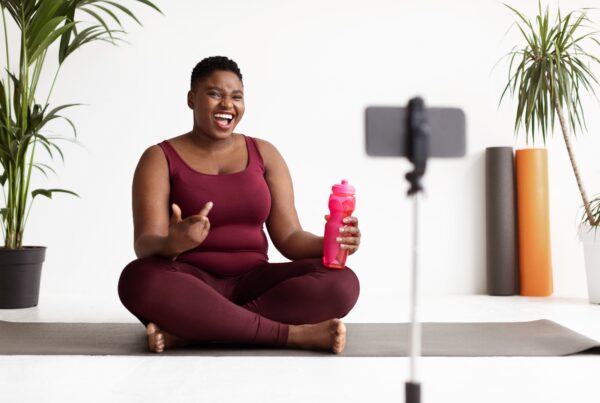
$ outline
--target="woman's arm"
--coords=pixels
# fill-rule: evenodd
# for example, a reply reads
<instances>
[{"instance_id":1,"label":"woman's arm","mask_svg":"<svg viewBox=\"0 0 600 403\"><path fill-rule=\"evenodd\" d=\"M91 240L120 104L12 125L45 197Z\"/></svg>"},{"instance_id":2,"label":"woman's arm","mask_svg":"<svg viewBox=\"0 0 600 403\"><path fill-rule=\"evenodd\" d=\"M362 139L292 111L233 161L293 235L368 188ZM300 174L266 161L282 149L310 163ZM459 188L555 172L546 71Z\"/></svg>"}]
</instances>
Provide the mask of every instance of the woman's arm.
<instances>
[{"instance_id":1,"label":"woman's arm","mask_svg":"<svg viewBox=\"0 0 600 403\"><path fill-rule=\"evenodd\" d=\"M169 236L169 193L170 189L168 173L168 167L165 156L159 146L155 145L148 148L141 157L134 174L132 189L132 203L134 226L134 249L137 257L140 258L152 255L160 255L171 258L180 253L170 241Z\"/></svg>"},{"instance_id":2,"label":"woman's arm","mask_svg":"<svg viewBox=\"0 0 600 403\"><path fill-rule=\"evenodd\" d=\"M294 203L294 197L292 181L287 165L278 150L270 143L264 140L256 139L265 165L265 177L271 193L271 211L266 223L267 229L275 247L279 250L282 255L291 260L296 260L304 258L323 257L323 238L302 229Z\"/></svg>"}]
</instances>

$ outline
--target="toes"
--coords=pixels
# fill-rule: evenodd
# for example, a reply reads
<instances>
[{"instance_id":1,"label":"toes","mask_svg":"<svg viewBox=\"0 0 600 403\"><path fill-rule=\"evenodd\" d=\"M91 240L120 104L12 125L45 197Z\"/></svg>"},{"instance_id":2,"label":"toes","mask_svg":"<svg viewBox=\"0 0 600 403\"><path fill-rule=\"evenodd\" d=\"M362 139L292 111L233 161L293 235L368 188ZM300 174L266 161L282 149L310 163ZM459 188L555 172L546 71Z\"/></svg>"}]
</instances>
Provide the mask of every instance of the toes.
<instances>
[{"instance_id":1,"label":"toes","mask_svg":"<svg viewBox=\"0 0 600 403\"><path fill-rule=\"evenodd\" d=\"M162 342L158 341L157 341L152 345L151 350L155 352L162 352L164 349L164 345Z\"/></svg>"},{"instance_id":2,"label":"toes","mask_svg":"<svg viewBox=\"0 0 600 403\"><path fill-rule=\"evenodd\" d=\"M345 348L345 339L341 339L343 340L336 340L336 342L333 349L334 353L338 354L342 352Z\"/></svg>"},{"instance_id":3,"label":"toes","mask_svg":"<svg viewBox=\"0 0 600 403\"><path fill-rule=\"evenodd\" d=\"M343 322L339 319L333 319L334 327L334 344L333 349L334 353L338 354L342 352L345 348L346 340L346 328Z\"/></svg>"},{"instance_id":4,"label":"toes","mask_svg":"<svg viewBox=\"0 0 600 403\"><path fill-rule=\"evenodd\" d=\"M335 353L339 353L340 348L340 344L338 340L336 340L333 345L332 351Z\"/></svg>"},{"instance_id":5,"label":"toes","mask_svg":"<svg viewBox=\"0 0 600 403\"><path fill-rule=\"evenodd\" d=\"M334 353L338 354L342 352L344 350L345 344L343 341L338 341L334 344L333 351Z\"/></svg>"},{"instance_id":6,"label":"toes","mask_svg":"<svg viewBox=\"0 0 600 403\"><path fill-rule=\"evenodd\" d=\"M344 335L346 334L346 328L343 322L339 319L333 319L332 321L332 325L331 327L335 336Z\"/></svg>"},{"instance_id":7,"label":"toes","mask_svg":"<svg viewBox=\"0 0 600 403\"><path fill-rule=\"evenodd\" d=\"M147 334L150 335L151 335L157 331L157 327L154 323L150 322L147 327Z\"/></svg>"},{"instance_id":8,"label":"toes","mask_svg":"<svg viewBox=\"0 0 600 403\"><path fill-rule=\"evenodd\" d=\"M147 330L149 349L154 352L162 352L164 349L164 338L162 333L158 327L153 323L149 323L146 330Z\"/></svg>"}]
</instances>

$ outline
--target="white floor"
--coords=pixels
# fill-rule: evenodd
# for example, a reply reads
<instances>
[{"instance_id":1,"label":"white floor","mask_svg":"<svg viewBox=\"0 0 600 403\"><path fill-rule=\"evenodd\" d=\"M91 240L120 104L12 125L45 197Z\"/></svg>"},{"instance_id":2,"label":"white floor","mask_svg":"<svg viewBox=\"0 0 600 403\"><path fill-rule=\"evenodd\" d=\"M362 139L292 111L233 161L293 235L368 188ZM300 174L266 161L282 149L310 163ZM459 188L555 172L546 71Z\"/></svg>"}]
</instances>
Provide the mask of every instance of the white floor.
<instances>
[{"instance_id":1,"label":"white floor","mask_svg":"<svg viewBox=\"0 0 600 403\"><path fill-rule=\"evenodd\" d=\"M403 402L409 362L408 358L351 358L335 357L311 358L162 357L158 355L153 357L56 356L0 356L0 403L34 402L285 402ZM479 403L510 402L600 402L600 356L581 355L568 357L518 358L499 357L487 358L420 358L418 367L424 402L475 402ZM600 305L589 305L585 299L555 297L541 298L473 296L422 298L419 315L423 321L520 321L540 319L551 319L589 337L600 340ZM0 310L0 320L21 321L41 321L135 322L131 315L114 301L80 297L41 297L39 307L19 310ZM408 312L408 307L398 298L389 302Z\"/></svg>"}]
</instances>

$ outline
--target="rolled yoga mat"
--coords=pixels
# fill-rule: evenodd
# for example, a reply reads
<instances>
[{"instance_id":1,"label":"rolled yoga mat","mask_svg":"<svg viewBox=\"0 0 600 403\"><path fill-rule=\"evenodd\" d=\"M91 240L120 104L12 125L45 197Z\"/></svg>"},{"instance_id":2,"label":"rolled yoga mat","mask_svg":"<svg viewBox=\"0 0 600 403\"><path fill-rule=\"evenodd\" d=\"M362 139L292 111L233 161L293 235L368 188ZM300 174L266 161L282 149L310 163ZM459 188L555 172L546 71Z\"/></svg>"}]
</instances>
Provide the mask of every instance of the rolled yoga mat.
<instances>
[{"instance_id":1,"label":"rolled yoga mat","mask_svg":"<svg viewBox=\"0 0 600 403\"><path fill-rule=\"evenodd\" d=\"M548 188L547 150L542 148L536 149L530 148L516 151L517 192L518 218L519 258L520 286L520 294L526 296L548 296L552 294L553 288L551 259Z\"/></svg>"},{"instance_id":2,"label":"rolled yoga mat","mask_svg":"<svg viewBox=\"0 0 600 403\"><path fill-rule=\"evenodd\" d=\"M512 147L491 147L486 149L485 156L486 169L485 173L486 183L486 236L487 278L487 291L488 295L502 296L518 294L518 274L516 210L514 158Z\"/></svg>"},{"instance_id":3,"label":"rolled yoga mat","mask_svg":"<svg viewBox=\"0 0 600 403\"><path fill-rule=\"evenodd\" d=\"M410 328L408 323L347 323L347 342L345 351L337 356L329 352L263 347L253 345L215 344L208 343L165 350L159 354L148 351L145 329L140 323L37 323L0 321L0 355L84 355L179 356L331 356L362 357L403 357L409 355L409 340ZM600 342L586 337L549 320L539 320L528 322L468 323L422 323L423 334L422 351L423 356L555 356L582 353L600 354Z\"/></svg>"}]
</instances>

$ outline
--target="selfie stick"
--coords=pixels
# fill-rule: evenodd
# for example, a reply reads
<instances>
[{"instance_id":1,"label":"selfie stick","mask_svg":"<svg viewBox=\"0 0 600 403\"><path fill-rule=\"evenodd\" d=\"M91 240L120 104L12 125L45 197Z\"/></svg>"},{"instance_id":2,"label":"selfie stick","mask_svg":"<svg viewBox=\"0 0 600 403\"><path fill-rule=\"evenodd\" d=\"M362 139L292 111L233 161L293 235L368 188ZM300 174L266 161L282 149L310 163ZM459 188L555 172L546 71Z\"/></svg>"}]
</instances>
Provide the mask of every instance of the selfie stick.
<instances>
[{"instance_id":1,"label":"selfie stick","mask_svg":"<svg viewBox=\"0 0 600 403\"><path fill-rule=\"evenodd\" d=\"M405 175L410 187L407 193L413 200L413 259L411 293L410 361L410 378L405 384L405 403L420 403L420 384L417 380L416 371L416 363L421 351L421 329L417 317L418 265L418 219L419 195L423 190L421 179L425 172L428 153L428 145L427 126L424 101L419 96L410 100L408 106L407 130L408 134L408 159L413 165L413 170Z\"/></svg>"}]
</instances>

